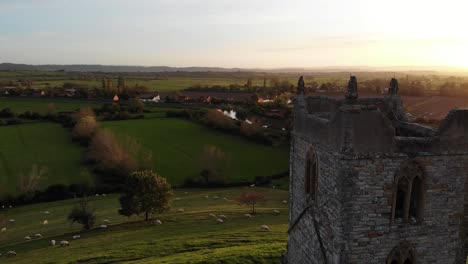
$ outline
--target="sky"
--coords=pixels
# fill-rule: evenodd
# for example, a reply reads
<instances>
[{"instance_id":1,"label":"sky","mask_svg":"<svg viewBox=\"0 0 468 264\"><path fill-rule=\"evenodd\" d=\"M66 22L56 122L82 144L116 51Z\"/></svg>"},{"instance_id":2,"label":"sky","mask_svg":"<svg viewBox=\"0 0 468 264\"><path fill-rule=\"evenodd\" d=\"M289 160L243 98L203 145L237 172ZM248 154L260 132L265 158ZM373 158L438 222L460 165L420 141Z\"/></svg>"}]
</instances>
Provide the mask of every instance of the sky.
<instances>
[{"instance_id":1,"label":"sky","mask_svg":"<svg viewBox=\"0 0 468 264\"><path fill-rule=\"evenodd\" d=\"M166 66L198 66L260 68L359 66L457 66L468 67L468 0L283 0L126 0L0 0L0 62L35 64L86 64Z\"/></svg>"}]
</instances>

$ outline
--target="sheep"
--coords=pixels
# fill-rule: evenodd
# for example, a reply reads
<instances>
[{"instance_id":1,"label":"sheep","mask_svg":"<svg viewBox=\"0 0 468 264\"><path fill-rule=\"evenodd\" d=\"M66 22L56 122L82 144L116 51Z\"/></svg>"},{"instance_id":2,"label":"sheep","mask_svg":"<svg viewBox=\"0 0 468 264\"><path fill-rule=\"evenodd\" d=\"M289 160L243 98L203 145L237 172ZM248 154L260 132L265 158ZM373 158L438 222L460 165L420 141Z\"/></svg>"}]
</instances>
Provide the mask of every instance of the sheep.
<instances>
[{"instance_id":1,"label":"sheep","mask_svg":"<svg viewBox=\"0 0 468 264\"><path fill-rule=\"evenodd\" d=\"M273 210L273 214L278 215L280 214L280 211L276 210Z\"/></svg>"},{"instance_id":2,"label":"sheep","mask_svg":"<svg viewBox=\"0 0 468 264\"><path fill-rule=\"evenodd\" d=\"M266 225L262 225L260 228L261 231L270 231L270 228Z\"/></svg>"},{"instance_id":3,"label":"sheep","mask_svg":"<svg viewBox=\"0 0 468 264\"><path fill-rule=\"evenodd\" d=\"M6 232L7 230L6 226L5 228L4 226L0 231L2 232Z\"/></svg>"},{"instance_id":4,"label":"sheep","mask_svg":"<svg viewBox=\"0 0 468 264\"><path fill-rule=\"evenodd\" d=\"M285 204L289 203L285 200L281 201Z\"/></svg>"},{"instance_id":5,"label":"sheep","mask_svg":"<svg viewBox=\"0 0 468 264\"><path fill-rule=\"evenodd\" d=\"M255 184L251 184L250 186L251 188L255 187Z\"/></svg>"},{"instance_id":6,"label":"sheep","mask_svg":"<svg viewBox=\"0 0 468 264\"><path fill-rule=\"evenodd\" d=\"M213 199L217 200L219 197L218 196L214 196Z\"/></svg>"},{"instance_id":7,"label":"sheep","mask_svg":"<svg viewBox=\"0 0 468 264\"><path fill-rule=\"evenodd\" d=\"M2 253L0 253L0 257L2 257Z\"/></svg>"},{"instance_id":8,"label":"sheep","mask_svg":"<svg viewBox=\"0 0 468 264\"><path fill-rule=\"evenodd\" d=\"M174 199L178 201L182 199L178 197Z\"/></svg>"},{"instance_id":9,"label":"sheep","mask_svg":"<svg viewBox=\"0 0 468 264\"><path fill-rule=\"evenodd\" d=\"M108 227L109 226L102 224L104 225L100 225L99 228L103 229L107 229Z\"/></svg>"},{"instance_id":10,"label":"sheep","mask_svg":"<svg viewBox=\"0 0 468 264\"><path fill-rule=\"evenodd\" d=\"M31 237L30 236L26 236L25 235L24 240L29 241L31 240Z\"/></svg>"},{"instance_id":11,"label":"sheep","mask_svg":"<svg viewBox=\"0 0 468 264\"><path fill-rule=\"evenodd\" d=\"M223 197L223 200L227 201L228 199L225 197Z\"/></svg>"},{"instance_id":12,"label":"sheep","mask_svg":"<svg viewBox=\"0 0 468 264\"><path fill-rule=\"evenodd\" d=\"M12 205L9 205L9 208L12 208Z\"/></svg>"},{"instance_id":13,"label":"sheep","mask_svg":"<svg viewBox=\"0 0 468 264\"><path fill-rule=\"evenodd\" d=\"M216 220L218 224L220 224L224 223L224 220L219 218Z\"/></svg>"},{"instance_id":14,"label":"sheep","mask_svg":"<svg viewBox=\"0 0 468 264\"><path fill-rule=\"evenodd\" d=\"M47 225L48 224L48 220L44 220L43 223L43 225Z\"/></svg>"},{"instance_id":15,"label":"sheep","mask_svg":"<svg viewBox=\"0 0 468 264\"><path fill-rule=\"evenodd\" d=\"M104 193L101 195L105 197L107 195Z\"/></svg>"},{"instance_id":16,"label":"sheep","mask_svg":"<svg viewBox=\"0 0 468 264\"><path fill-rule=\"evenodd\" d=\"M44 214L50 214L50 212L48 211L44 211Z\"/></svg>"},{"instance_id":17,"label":"sheep","mask_svg":"<svg viewBox=\"0 0 468 264\"><path fill-rule=\"evenodd\" d=\"M79 239L82 237L80 235L75 235L72 237L74 240Z\"/></svg>"},{"instance_id":18,"label":"sheep","mask_svg":"<svg viewBox=\"0 0 468 264\"><path fill-rule=\"evenodd\" d=\"M216 218L216 215L211 213L208 215L211 217Z\"/></svg>"},{"instance_id":19,"label":"sheep","mask_svg":"<svg viewBox=\"0 0 468 264\"><path fill-rule=\"evenodd\" d=\"M96 197L99 197L99 194L95 194Z\"/></svg>"},{"instance_id":20,"label":"sheep","mask_svg":"<svg viewBox=\"0 0 468 264\"><path fill-rule=\"evenodd\" d=\"M51 240L50 242L51 246L55 246L56 242L55 240Z\"/></svg>"},{"instance_id":21,"label":"sheep","mask_svg":"<svg viewBox=\"0 0 468 264\"><path fill-rule=\"evenodd\" d=\"M247 218L252 218L252 215L250 214L245 214L244 216Z\"/></svg>"},{"instance_id":22,"label":"sheep","mask_svg":"<svg viewBox=\"0 0 468 264\"><path fill-rule=\"evenodd\" d=\"M219 215L218 217L221 219L225 220L228 218L224 215Z\"/></svg>"},{"instance_id":23,"label":"sheep","mask_svg":"<svg viewBox=\"0 0 468 264\"><path fill-rule=\"evenodd\" d=\"M210 197L207 195L203 196L207 199Z\"/></svg>"},{"instance_id":24,"label":"sheep","mask_svg":"<svg viewBox=\"0 0 468 264\"><path fill-rule=\"evenodd\" d=\"M17 255L18 254L14 251L8 251L6 255L8 257L16 257Z\"/></svg>"},{"instance_id":25,"label":"sheep","mask_svg":"<svg viewBox=\"0 0 468 264\"><path fill-rule=\"evenodd\" d=\"M103 222L107 224L110 224L111 222L111 221L107 219L106 218Z\"/></svg>"},{"instance_id":26,"label":"sheep","mask_svg":"<svg viewBox=\"0 0 468 264\"><path fill-rule=\"evenodd\" d=\"M189 192L184 192L185 195L189 194L187 193Z\"/></svg>"},{"instance_id":27,"label":"sheep","mask_svg":"<svg viewBox=\"0 0 468 264\"><path fill-rule=\"evenodd\" d=\"M39 239L43 238L42 237L42 235L38 233L39 234L35 234L34 237L34 238Z\"/></svg>"},{"instance_id":28,"label":"sheep","mask_svg":"<svg viewBox=\"0 0 468 264\"><path fill-rule=\"evenodd\" d=\"M15 219L9 219L10 224L11 223L14 223L15 221Z\"/></svg>"},{"instance_id":29,"label":"sheep","mask_svg":"<svg viewBox=\"0 0 468 264\"><path fill-rule=\"evenodd\" d=\"M70 246L70 243L68 241L64 240L62 241L60 241L60 246L65 247L66 246Z\"/></svg>"},{"instance_id":30,"label":"sheep","mask_svg":"<svg viewBox=\"0 0 468 264\"><path fill-rule=\"evenodd\" d=\"M179 212L184 212L184 209L180 208L182 209L178 209Z\"/></svg>"},{"instance_id":31,"label":"sheep","mask_svg":"<svg viewBox=\"0 0 468 264\"><path fill-rule=\"evenodd\" d=\"M162 221L160 220L156 220L155 223L159 225L162 225Z\"/></svg>"}]
</instances>

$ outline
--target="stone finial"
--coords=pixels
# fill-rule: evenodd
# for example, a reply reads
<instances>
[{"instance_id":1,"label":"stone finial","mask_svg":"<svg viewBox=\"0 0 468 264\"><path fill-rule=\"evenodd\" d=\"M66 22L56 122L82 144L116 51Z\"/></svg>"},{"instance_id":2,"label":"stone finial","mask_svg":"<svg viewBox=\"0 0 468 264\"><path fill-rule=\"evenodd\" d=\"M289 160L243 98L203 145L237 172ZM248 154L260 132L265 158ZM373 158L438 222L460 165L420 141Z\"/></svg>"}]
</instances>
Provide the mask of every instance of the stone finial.
<instances>
[{"instance_id":1,"label":"stone finial","mask_svg":"<svg viewBox=\"0 0 468 264\"><path fill-rule=\"evenodd\" d=\"M300 94L304 94L305 92L305 82L304 84L303 76L301 76L298 81L297 93Z\"/></svg>"},{"instance_id":2,"label":"stone finial","mask_svg":"<svg viewBox=\"0 0 468 264\"><path fill-rule=\"evenodd\" d=\"M397 79L393 78L392 78L390 82L390 86L388 90L388 95L397 95L398 93L399 87Z\"/></svg>"},{"instance_id":3,"label":"stone finial","mask_svg":"<svg viewBox=\"0 0 468 264\"><path fill-rule=\"evenodd\" d=\"M349 81L348 84L347 90L345 96L345 97L347 100L348 101L356 101L358 97L358 93L357 88L358 88L357 79L355 76L351 76Z\"/></svg>"}]
</instances>

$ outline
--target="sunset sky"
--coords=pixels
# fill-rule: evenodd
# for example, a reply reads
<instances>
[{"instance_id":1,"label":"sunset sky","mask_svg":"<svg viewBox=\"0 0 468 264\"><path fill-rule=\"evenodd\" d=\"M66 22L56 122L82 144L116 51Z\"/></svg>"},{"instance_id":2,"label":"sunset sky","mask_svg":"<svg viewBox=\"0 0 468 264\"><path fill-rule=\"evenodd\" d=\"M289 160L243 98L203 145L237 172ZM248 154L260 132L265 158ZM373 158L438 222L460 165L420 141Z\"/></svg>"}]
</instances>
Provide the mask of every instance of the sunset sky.
<instances>
[{"instance_id":1,"label":"sunset sky","mask_svg":"<svg viewBox=\"0 0 468 264\"><path fill-rule=\"evenodd\" d=\"M390 1L370 0L209 0L93 0L76 1L58 0L0 0L0 62L8 62L34 64L102 64L190 66L251 67L273 68L282 67L369 66L468 66L468 0L394 0Z\"/></svg>"}]
</instances>

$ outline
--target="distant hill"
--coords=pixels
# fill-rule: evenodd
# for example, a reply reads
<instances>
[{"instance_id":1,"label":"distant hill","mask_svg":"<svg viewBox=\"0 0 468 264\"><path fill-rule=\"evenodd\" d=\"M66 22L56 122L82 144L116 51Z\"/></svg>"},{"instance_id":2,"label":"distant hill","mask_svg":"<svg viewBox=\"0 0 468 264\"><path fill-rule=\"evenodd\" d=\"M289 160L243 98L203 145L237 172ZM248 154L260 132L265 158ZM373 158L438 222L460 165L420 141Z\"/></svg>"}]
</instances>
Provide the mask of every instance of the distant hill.
<instances>
[{"instance_id":1,"label":"distant hill","mask_svg":"<svg viewBox=\"0 0 468 264\"><path fill-rule=\"evenodd\" d=\"M79 72L258 72L281 73L298 73L329 72L379 72L383 71L388 72L410 72L414 74L419 74L450 73L468 74L468 69L461 67L442 67L400 66L382 67L360 66L344 66L322 67L304 67L274 68L265 69L257 68L233 68L211 67L180 67L158 66L136 66L114 65L82 64L60 65L50 64L52 65L35 65L8 63L0 63L0 71L56 71Z\"/></svg>"}]
</instances>

